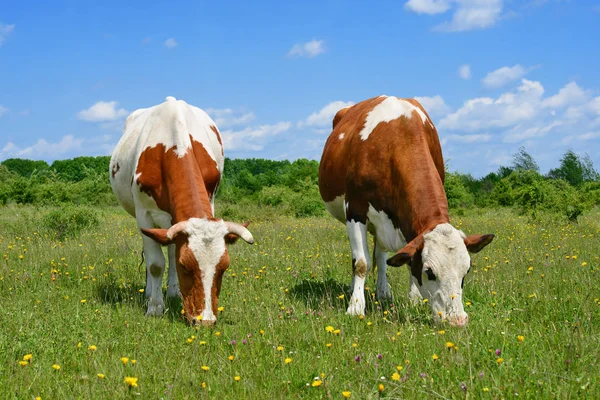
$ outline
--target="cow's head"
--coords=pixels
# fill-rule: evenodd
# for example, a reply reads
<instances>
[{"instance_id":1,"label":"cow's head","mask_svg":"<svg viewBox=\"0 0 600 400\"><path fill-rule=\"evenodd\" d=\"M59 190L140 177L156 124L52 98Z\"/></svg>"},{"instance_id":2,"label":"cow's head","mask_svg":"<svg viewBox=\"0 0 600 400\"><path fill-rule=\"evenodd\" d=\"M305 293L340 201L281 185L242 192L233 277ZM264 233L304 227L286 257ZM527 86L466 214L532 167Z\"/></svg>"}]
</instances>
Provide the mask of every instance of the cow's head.
<instances>
[{"instance_id":1,"label":"cow's head","mask_svg":"<svg viewBox=\"0 0 600 400\"><path fill-rule=\"evenodd\" d=\"M247 224L243 225L224 221L220 219L190 218L189 220L180 222L168 229L142 229L142 232L162 245L176 244L176 266L185 315L190 322L211 326L215 323L222 280L222 276L229 266L230 262L226 243L233 243L240 237L251 245L254 241L253 236L246 228Z\"/></svg>"},{"instance_id":2,"label":"cow's head","mask_svg":"<svg viewBox=\"0 0 600 400\"><path fill-rule=\"evenodd\" d=\"M463 232L453 227L449 224L439 224L431 231L423 235L418 236L387 261L388 265L395 266L400 266L408 263L412 275L417 280L420 293L423 298L428 300L435 320L439 322L446 320L452 325L463 326L468 322L468 316L463 309L462 292L465 277L471 267L469 252L477 253L493 240L494 234L465 236Z\"/></svg>"}]
</instances>

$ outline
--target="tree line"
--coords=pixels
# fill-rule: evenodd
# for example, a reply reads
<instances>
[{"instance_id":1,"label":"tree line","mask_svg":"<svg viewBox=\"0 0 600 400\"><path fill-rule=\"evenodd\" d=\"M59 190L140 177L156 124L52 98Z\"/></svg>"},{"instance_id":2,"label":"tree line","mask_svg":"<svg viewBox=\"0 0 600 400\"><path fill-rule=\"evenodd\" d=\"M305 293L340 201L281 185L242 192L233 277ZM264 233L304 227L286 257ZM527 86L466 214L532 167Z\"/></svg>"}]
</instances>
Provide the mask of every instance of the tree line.
<instances>
[{"instance_id":1,"label":"tree line","mask_svg":"<svg viewBox=\"0 0 600 400\"><path fill-rule=\"evenodd\" d=\"M600 177L588 156L580 156L569 149L559 161L559 165L544 175L531 155L522 146L514 156L510 166L501 166L498 170L478 179L469 174L446 171L445 187L450 207L459 210L474 207L516 207L534 217L541 212L552 212L559 213L572 220L586 210L600 203ZM13 158L0 162L0 204L18 203L23 204L58 205L65 203L95 205L117 205L110 186L108 173L110 156L80 157L48 163L43 161ZM324 209L318 190L318 161L299 159L293 162L262 159L226 159L223 178L216 198L225 203L253 203L261 206L278 207L280 212L301 216L320 214Z\"/></svg>"}]
</instances>

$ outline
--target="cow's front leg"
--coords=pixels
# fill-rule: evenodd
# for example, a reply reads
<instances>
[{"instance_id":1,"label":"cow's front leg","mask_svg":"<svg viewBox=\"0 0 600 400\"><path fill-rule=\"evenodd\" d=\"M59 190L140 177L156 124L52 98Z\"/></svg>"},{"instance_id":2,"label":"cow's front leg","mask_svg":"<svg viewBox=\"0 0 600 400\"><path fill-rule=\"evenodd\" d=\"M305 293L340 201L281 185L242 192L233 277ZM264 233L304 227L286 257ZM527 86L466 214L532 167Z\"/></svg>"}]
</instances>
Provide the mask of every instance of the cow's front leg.
<instances>
[{"instance_id":1,"label":"cow's front leg","mask_svg":"<svg viewBox=\"0 0 600 400\"><path fill-rule=\"evenodd\" d=\"M168 273L168 277L167 296L170 298L180 297L180 292L177 272L176 267L176 247L174 244L168 246L168 258L169 262Z\"/></svg>"},{"instance_id":2,"label":"cow's front leg","mask_svg":"<svg viewBox=\"0 0 600 400\"><path fill-rule=\"evenodd\" d=\"M388 253L382 249L375 239L375 261L377 264L378 277L377 284L377 298L381 301L392 300L392 296L390 288L387 277L387 259Z\"/></svg>"},{"instance_id":3,"label":"cow's front leg","mask_svg":"<svg viewBox=\"0 0 600 400\"><path fill-rule=\"evenodd\" d=\"M147 288L150 292L150 294L146 316L161 316L164 311L164 302L162 292L162 279L165 267L165 259L160 245L153 240L145 236L143 237L144 245L144 251L146 260L147 276Z\"/></svg>"},{"instance_id":4,"label":"cow's front leg","mask_svg":"<svg viewBox=\"0 0 600 400\"><path fill-rule=\"evenodd\" d=\"M347 314L352 315L364 315L366 303L364 293L365 285L365 281L369 268L369 264L367 238L367 232L366 225L360 222L352 220L346 222L347 231L352 251L353 265L353 278L351 286L352 290L352 294L350 298Z\"/></svg>"}]
</instances>

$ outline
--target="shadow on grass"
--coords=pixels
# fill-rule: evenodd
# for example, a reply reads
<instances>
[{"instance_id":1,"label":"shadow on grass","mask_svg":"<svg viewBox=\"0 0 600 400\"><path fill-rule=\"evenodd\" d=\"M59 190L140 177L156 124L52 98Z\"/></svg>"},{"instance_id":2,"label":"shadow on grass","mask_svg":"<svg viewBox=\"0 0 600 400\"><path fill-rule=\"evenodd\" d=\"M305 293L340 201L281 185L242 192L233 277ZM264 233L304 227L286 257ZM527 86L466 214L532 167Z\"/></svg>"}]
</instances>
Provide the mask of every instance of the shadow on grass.
<instances>
[{"instance_id":1,"label":"shadow on grass","mask_svg":"<svg viewBox=\"0 0 600 400\"><path fill-rule=\"evenodd\" d=\"M348 286L340 283L331 278L325 281L321 281L308 279L303 280L291 288L288 295L292 298L303 302L308 307L312 309L320 309L324 306L328 306L334 308L346 307L346 294L348 290ZM341 294L345 295L343 299L338 298Z\"/></svg>"},{"instance_id":2,"label":"shadow on grass","mask_svg":"<svg viewBox=\"0 0 600 400\"><path fill-rule=\"evenodd\" d=\"M143 292L140 292L138 288L131 285L126 286L115 281L107 280L99 283L96 287L96 295L101 303L115 307L120 305L123 306L130 306L139 308L141 312L145 314L148 304L148 300ZM182 301L180 297L170 298L166 296L166 290L163 290L163 296L165 303L165 310L164 317L168 318L172 321L179 321L184 322L181 312L182 306Z\"/></svg>"}]
</instances>

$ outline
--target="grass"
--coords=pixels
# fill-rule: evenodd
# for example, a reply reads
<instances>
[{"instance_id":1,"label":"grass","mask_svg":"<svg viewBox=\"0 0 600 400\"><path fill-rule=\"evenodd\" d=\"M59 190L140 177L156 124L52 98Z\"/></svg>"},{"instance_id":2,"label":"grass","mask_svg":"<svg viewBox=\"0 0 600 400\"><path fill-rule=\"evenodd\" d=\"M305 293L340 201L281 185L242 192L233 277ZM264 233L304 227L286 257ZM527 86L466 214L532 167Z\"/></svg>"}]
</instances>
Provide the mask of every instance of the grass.
<instances>
[{"instance_id":1,"label":"grass","mask_svg":"<svg viewBox=\"0 0 600 400\"><path fill-rule=\"evenodd\" d=\"M388 270L395 302L381 305L372 297L375 286L372 274L368 280L368 314L362 319L345 316L347 290L351 275L350 252L343 225L329 217L298 219L276 216L272 210L243 209L235 210L241 217L252 217L250 228L258 244L251 246L241 243L230 246L231 266L224 279L217 325L212 329L191 327L182 322L180 300L170 302L164 318L145 318L145 271L140 265L141 241L133 219L117 208L99 209L100 227L82 232L79 237L57 241L43 224L41 216L50 210L27 207L0 207L0 327L0 398L50 398L167 398L343 398L342 391L357 399L385 397L392 398L600 398L600 228L597 210L583 216L577 225L546 218L534 223L507 210L469 211L466 216L453 216L453 224L469 233L496 233L494 243L472 258L474 266L465 283L465 300L470 319L467 329L433 325L427 305L412 306L407 301L408 275L406 268ZM133 387L125 383L125 377L138 378Z\"/></svg>"}]
</instances>

